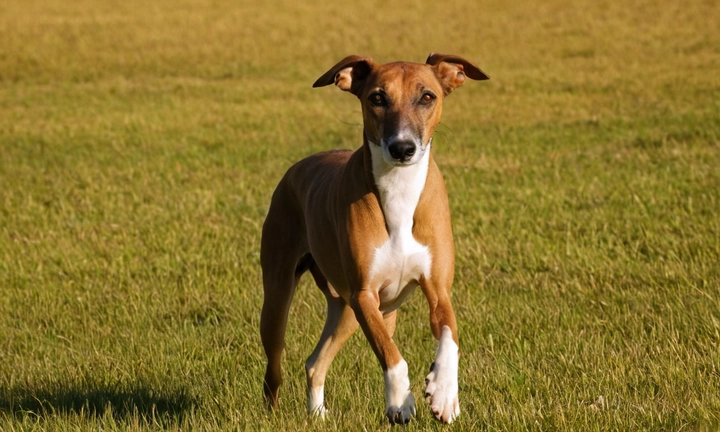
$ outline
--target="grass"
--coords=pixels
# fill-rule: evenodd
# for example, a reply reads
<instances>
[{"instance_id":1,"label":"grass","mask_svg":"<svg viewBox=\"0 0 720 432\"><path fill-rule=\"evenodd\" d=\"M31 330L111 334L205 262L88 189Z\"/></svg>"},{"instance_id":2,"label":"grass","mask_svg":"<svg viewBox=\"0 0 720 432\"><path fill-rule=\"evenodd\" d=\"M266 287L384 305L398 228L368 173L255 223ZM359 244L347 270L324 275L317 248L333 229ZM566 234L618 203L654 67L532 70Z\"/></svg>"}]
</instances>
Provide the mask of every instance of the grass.
<instances>
[{"instance_id":1,"label":"grass","mask_svg":"<svg viewBox=\"0 0 720 432\"><path fill-rule=\"evenodd\" d=\"M335 416L321 423L306 416L303 365L321 330L324 307L319 292L304 279L291 313L280 411L269 415L260 403L264 359L257 330L261 297L258 258L259 231L274 186L291 162L321 149L358 147L361 133L357 100L334 89L311 90L312 81L346 54L367 54L382 62L400 59L422 61L430 51L460 54L478 63L492 78L484 83L469 82L447 99L434 150L448 184L458 253L454 297L461 333L461 416L451 428L436 424L421 401L412 430L712 430L720 425L720 76L720 12L713 2L628 3L555 0L533 4L446 2L342 3L192 1L126 2L38 0L8 0L0 9L0 430L384 430L381 372L363 336L355 335L340 354L327 380L327 402ZM401 310L396 340L409 364L413 389L419 397L433 350L424 299L417 292Z\"/></svg>"}]
</instances>

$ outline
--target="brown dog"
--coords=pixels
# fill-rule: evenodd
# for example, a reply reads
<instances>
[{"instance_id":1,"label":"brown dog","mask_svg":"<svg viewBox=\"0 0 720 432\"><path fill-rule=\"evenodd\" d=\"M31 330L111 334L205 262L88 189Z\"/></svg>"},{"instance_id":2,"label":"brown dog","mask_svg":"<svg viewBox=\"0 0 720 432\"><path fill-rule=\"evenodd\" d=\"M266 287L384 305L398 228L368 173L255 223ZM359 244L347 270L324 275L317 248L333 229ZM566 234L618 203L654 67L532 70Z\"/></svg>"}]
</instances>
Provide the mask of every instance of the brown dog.
<instances>
[{"instance_id":1,"label":"brown dog","mask_svg":"<svg viewBox=\"0 0 720 432\"><path fill-rule=\"evenodd\" d=\"M468 79L483 80L488 78L478 67L458 56L431 54L425 64L398 62L381 65L366 57L348 56L315 81L314 88L333 84L357 96L361 102L364 126L363 146L355 151L330 151L307 157L290 168L275 190L262 232L261 261L263 273L264 297L261 320L261 337L268 360L264 384L264 394L270 407L276 406L281 379L281 358L289 308L300 276L308 269L327 300L327 319L318 344L306 363L309 411L323 417L327 412L323 400L324 381L331 362L343 344L360 325L384 370L386 414L391 423L407 423L415 412L415 401L410 389L407 364L392 339L396 320L396 310L415 287L420 286L429 303L431 331L439 343L426 385L425 393L434 416L445 423L451 423L460 413L458 398L458 335L450 295L454 269L454 250L447 194L444 182L430 151L433 133L441 118L443 98Z\"/></svg>"}]
</instances>

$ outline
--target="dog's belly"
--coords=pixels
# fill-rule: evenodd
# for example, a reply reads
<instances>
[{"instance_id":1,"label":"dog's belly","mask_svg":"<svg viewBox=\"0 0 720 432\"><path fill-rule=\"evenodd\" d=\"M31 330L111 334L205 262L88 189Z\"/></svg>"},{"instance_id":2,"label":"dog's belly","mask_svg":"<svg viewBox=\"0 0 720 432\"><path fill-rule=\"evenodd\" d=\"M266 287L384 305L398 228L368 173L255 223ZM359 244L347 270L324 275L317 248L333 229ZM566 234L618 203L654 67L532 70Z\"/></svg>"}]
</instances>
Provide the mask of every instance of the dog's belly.
<instances>
[{"instance_id":1,"label":"dog's belly","mask_svg":"<svg viewBox=\"0 0 720 432\"><path fill-rule=\"evenodd\" d=\"M409 294L418 286L418 282L422 276L428 277L431 266L431 256L427 247L417 242L408 232L406 235L391 236L382 246L376 249L370 271L371 279L380 284L379 295L381 312L389 312L398 308Z\"/></svg>"}]
</instances>

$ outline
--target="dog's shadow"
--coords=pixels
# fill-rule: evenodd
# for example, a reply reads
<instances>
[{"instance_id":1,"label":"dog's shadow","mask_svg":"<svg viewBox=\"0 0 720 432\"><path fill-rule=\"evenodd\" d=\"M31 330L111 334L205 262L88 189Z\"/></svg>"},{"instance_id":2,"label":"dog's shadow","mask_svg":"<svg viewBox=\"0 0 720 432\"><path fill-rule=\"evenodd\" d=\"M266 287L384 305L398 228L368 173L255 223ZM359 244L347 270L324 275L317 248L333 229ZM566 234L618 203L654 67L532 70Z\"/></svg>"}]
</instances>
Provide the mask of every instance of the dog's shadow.
<instances>
[{"instance_id":1,"label":"dog's shadow","mask_svg":"<svg viewBox=\"0 0 720 432\"><path fill-rule=\"evenodd\" d=\"M128 388L114 388L110 386L95 386L61 385L57 384L43 388L16 387L12 388L0 388L0 412L19 419L33 417L40 420L57 416L74 415L101 418L109 416L116 422L150 424L170 426L184 423L183 419L197 406L197 401L182 389L174 391L170 394L154 391L148 386L140 384L133 385Z\"/></svg>"}]
</instances>

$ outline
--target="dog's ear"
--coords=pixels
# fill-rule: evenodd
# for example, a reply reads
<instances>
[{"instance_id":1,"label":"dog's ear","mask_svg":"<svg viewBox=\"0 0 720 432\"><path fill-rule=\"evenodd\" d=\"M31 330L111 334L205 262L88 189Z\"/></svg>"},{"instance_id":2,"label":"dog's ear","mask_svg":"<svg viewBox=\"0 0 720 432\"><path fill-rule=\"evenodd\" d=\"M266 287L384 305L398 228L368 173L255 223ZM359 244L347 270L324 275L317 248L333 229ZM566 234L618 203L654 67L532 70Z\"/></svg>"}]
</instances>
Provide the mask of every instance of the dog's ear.
<instances>
[{"instance_id":1,"label":"dog's ear","mask_svg":"<svg viewBox=\"0 0 720 432\"><path fill-rule=\"evenodd\" d=\"M459 56L431 53L425 62L432 66L437 76L444 88L446 96L455 89L463 84L466 76L474 80L486 80L490 78L475 65Z\"/></svg>"},{"instance_id":2,"label":"dog's ear","mask_svg":"<svg viewBox=\"0 0 720 432\"><path fill-rule=\"evenodd\" d=\"M371 71L375 64L371 58L362 56L352 55L343 59L324 74L313 84L313 87L320 87L329 85L334 83L336 86L345 91L349 91L359 97L364 80L369 76Z\"/></svg>"}]
</instances>

